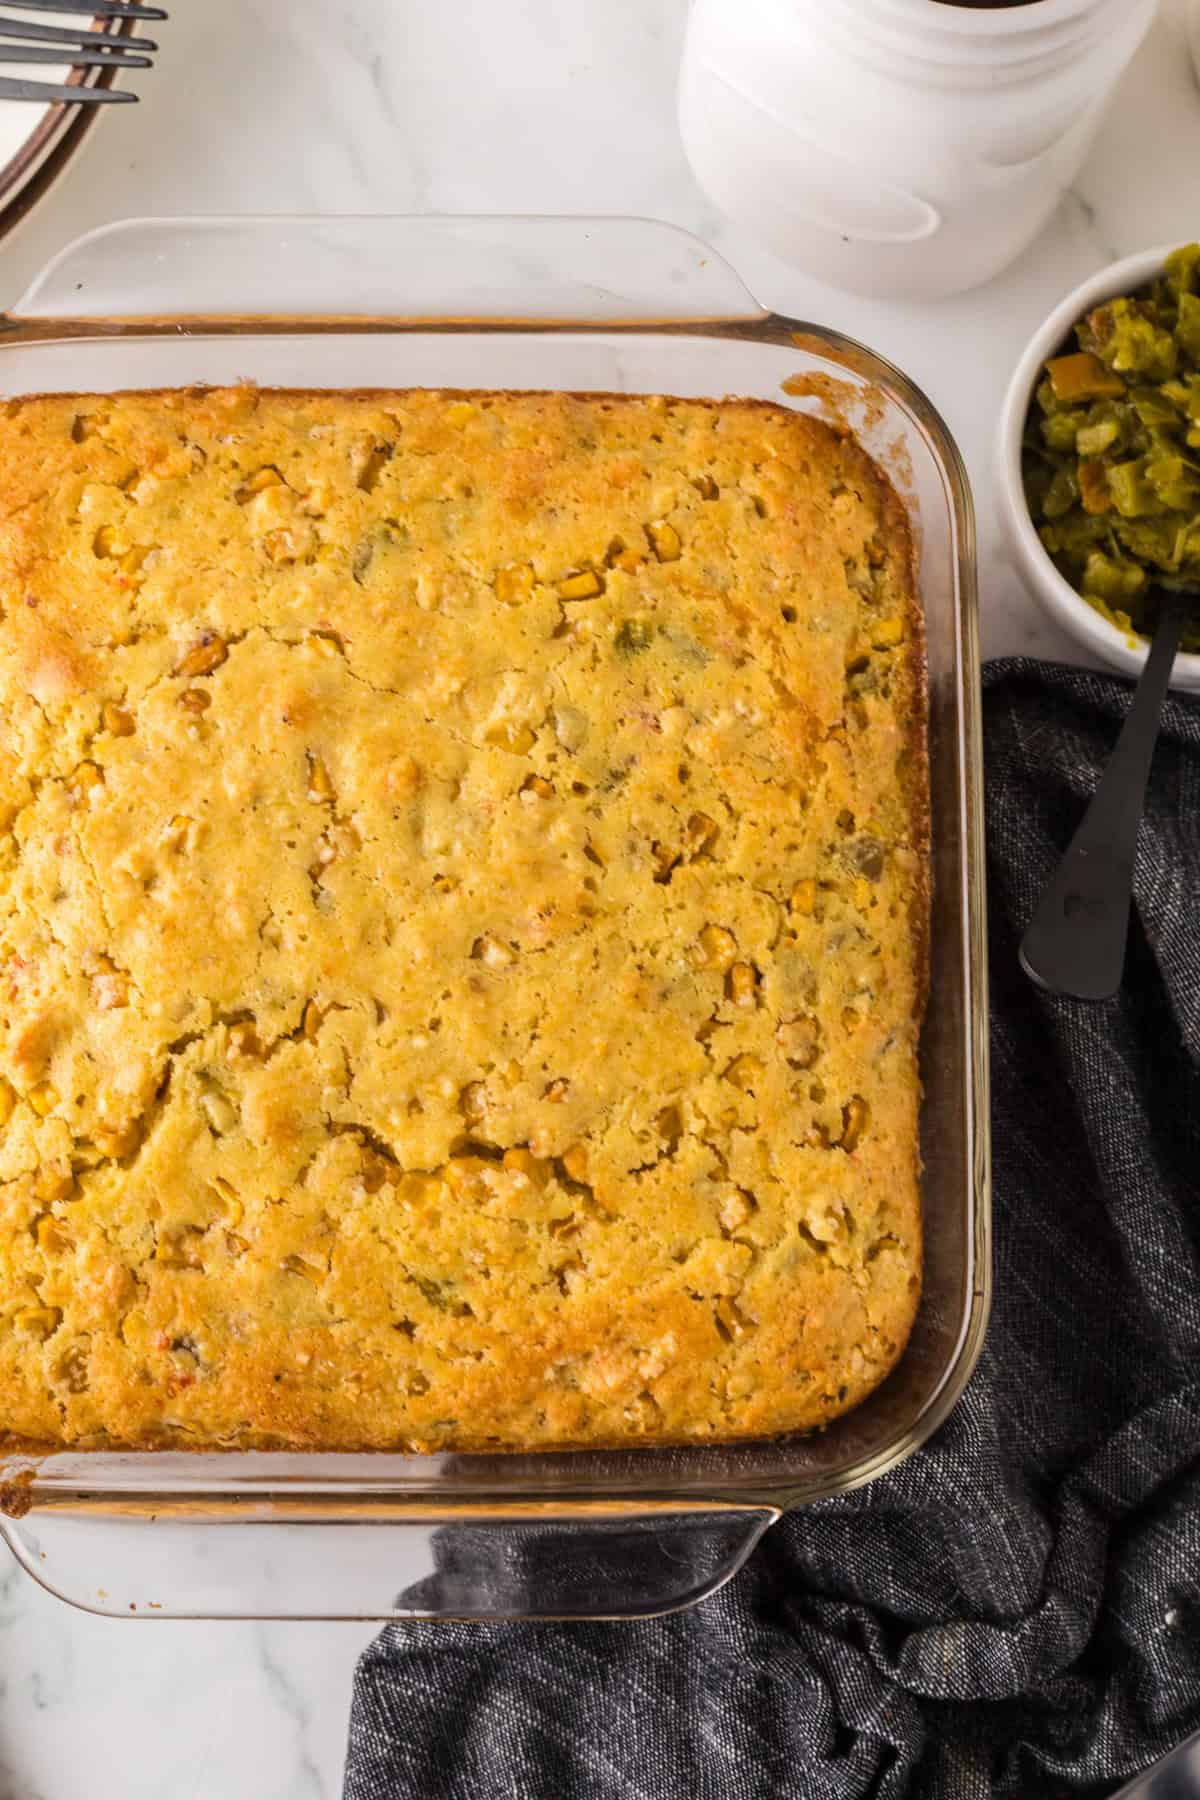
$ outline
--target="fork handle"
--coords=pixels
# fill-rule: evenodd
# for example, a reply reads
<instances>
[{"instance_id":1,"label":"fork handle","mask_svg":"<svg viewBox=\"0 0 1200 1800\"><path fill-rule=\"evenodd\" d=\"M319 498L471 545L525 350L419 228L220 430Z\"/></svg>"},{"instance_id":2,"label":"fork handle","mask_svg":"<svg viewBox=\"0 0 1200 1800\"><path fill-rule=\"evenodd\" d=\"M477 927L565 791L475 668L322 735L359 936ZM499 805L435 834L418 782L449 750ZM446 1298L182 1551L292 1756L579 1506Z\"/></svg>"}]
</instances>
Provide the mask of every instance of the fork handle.
<instances>
[{"instance_id":1,"label":"fork handle","mask_svg":"<svg viewBox=\"0 0 1200 1800\"><path fill-rule=\"evenodd\" d=\"M61 104L88 106L115 104L130 104L136 102L137 96L131 90L82 84L55 84L14 77L0 77L0 101L32 102L44 105Z\"/></svg>"},{"instance_id":2,"label":"fork handle","mask_svg":"<svg viewBox=\"0 0 1200 1800\"><path fill-rule=\"evenodd\" d=\"M65 13L87 13L95 17L106 17L136 20L166 20L167 14L161 7L127 3L122 0L74 0L20 0L24 10Z\"/></svg>"},{"instance_id":3,"label":"fork handle","mask_svg":"<svg viewBox=\"0 0 1200 1800\"><path fill-rule=\"evenodd\" d=\"M140 69L152 66L149 57L131 54L116 48L112 50L74 49L67 55L51 46L38 44L12 44L0 42L0 62L9 65L45 65L61 67L66 60L74 68L99 67ZM121 41L114 38L114 45Z\"/></svg>"},{"instance_id":4,"label":"fork handle","mask_svg":"<svg viewBox=\"0 0 1200 1800\"><path fill-rule=\"evenodd\" d=\"M121 48L144 52L155 52L158 47L156 42L150 39L127 34L84 28L75 29L17 18L11 18L0 12L0 37L49 44L107 49ZM64 54L62 60L67 63L71 60L69 55Z\"/></svg>"},{"instance_id":5,"label":"fork handle","mask_svg":"<svg viewBox=\"0 0 1200 1800\"><path fill-rule=\"evenodd\" d=\"M1080 825L1042 896L1019 950L1025 974L1048 991L1095 1002L1113 997L1120 985L1125 953L1137 839L1160 716L1182 630L1186 600L1183 595L1163 591L1160 617L1146 663L1116 746Z\"/></svg>"}]
</instances>

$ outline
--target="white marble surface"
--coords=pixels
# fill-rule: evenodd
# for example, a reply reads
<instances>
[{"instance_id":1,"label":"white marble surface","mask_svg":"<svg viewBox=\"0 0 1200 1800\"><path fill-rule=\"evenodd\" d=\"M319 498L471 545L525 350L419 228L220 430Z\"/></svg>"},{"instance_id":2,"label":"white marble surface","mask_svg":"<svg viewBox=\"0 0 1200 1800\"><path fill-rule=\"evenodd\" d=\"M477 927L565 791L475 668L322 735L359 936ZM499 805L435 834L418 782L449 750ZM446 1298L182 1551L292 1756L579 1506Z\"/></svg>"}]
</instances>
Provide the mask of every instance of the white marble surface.
<instances>
[{"instance_id":1,"label":"white marble surface","mask_svg":"<svg viewBox=\"0 0 1200 1800\"><path fill-rule=\"evenodd\" d=\"M1164 0L1164 15L1127 80L1120 109L1052 228L1018 266L982 292L933 306L894 307L842 297L780 265L716 215L692 182L675 134L672 85L687 0L390 0L176 0L157 71L141 82L145 102L102 120L80 160L17 235L0 244L0 298L7 304L64 241L102 221L132 214L249 211L583 211L656 215L692 228L721 248L765 302L858 335L905 367L934 397L960 441L976 486L981 528L986 651L1070 655L1070 647L1036 614L998 551L988 475L996 411L1009 368L1029 331L1067 287L1116 254L1200 232L1194 171L1200 166L1200 100L1184 52L1184 0ZM70 1611L0 1562L0 1800L335 1800L340 1780L353 1660L371 1633L362 1626L111 1622Z\"/></svg>"}]
</instances>

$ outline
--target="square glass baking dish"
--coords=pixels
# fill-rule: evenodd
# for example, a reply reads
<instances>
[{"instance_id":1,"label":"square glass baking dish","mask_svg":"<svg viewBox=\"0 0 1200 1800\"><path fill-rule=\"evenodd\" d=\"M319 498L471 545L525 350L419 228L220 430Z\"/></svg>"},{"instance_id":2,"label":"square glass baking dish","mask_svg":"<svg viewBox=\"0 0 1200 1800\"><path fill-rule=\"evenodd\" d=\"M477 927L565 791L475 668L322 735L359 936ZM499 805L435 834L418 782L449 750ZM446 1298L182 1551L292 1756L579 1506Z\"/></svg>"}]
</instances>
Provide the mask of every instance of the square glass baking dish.
<instances>
[{"instance_id":1,"label":"square glass baking dish","mask_svg":"<svg viewBox=\"0 0 1200 1800\"><path fill-rule=\"evenodd\" d=\"M646 1615L697 1602L730 1577L781 1513L875 1479L913 1451L944 1419L967 1383L981 1346L989 1302L990 1226L982 787L974 524L966 471L935 408L897 369L837 332L764 312L708 246L672 227L634 219L369 218L128 220L69 245L0 324L0 393L255 381L267 385L529 388L758 397L835 415L850 425L895 481L913 517L928 638L934 905L929 1013L922 1044L925 1239L924 1295L912 1339L896 1372L865 1404L816 1436L731 1447L481 1456L78 1453L0 1460L0 1527L21 1564L52 1592L93 1610L128 1617L605 1617Z\"/></svg>"}]
</instances>

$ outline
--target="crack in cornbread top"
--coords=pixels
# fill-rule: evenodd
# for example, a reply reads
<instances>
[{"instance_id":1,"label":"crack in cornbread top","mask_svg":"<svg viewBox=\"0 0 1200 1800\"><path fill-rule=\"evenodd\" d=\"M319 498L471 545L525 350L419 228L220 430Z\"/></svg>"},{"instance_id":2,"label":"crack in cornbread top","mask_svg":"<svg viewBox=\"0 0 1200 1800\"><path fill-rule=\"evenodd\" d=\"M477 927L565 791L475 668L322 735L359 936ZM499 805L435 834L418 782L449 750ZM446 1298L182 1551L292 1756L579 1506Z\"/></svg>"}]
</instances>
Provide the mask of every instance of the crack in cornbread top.
<instances>
[{"instance_id":1,"label":"crack in cornbread top","mask_svg":"<svg viewBox=\"0 0 1200 1800\"><path fill-rule=\"evenodd\" d=\"M16 401L0 426L0 1436L53 1443L489 1446L730 1438L814 1426L863 1397L900 1354L916 1303L919 1256L916 1059L925 866L922 658L905 529L895 498L857 446L793 411L760 405L552 395L306 394L241 389Z\"/></svg>"}]
</instances>

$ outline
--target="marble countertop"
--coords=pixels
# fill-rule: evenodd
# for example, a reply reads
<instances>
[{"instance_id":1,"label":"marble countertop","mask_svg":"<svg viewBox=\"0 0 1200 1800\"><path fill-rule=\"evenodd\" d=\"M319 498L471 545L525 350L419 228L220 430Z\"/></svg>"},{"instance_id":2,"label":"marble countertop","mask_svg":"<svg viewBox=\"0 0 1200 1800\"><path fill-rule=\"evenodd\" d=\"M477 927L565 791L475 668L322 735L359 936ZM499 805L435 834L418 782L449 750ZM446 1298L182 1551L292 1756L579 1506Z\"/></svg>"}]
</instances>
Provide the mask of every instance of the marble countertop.
<instances>
[{"instance_id":1,"label":"marble countertop","mask_svg":"<svg viewBox=\"0 0 1200 1800\"><path fill-rule=\"evenodd\" d=\"M0 245L1 297L7 305L65 241L103 221L132 215L220 212L591 212L653 215L689 227L722 251L765 304L838 327L897 361L930 393L958 437L975 485L980 525L985 652L1072 657L1072 648L1034 609L1000 550L991 494L990 459L998 405L1011 366L1032 329L1068 288L1114 256L1198 233L1194 172L1200 164L1200 98L1185 53L1185 0L1164 0L1163 15L1128 76L1123 106L1045 235L1007 274L979 292L935 305L889 305L841 296L780 264L716 214L692 180L676 137L673 86L687 0L452 0L440 7L352 0L177 0L156 71L139 81L144 103L102 119L75 165L17 233ZM354 1658L372 1634L364 1625L119 1623L69 1610L0 1560L0 1800L333 1800L339 1789Z\"/></svg>"}]
</instances>

